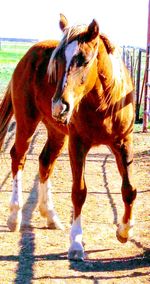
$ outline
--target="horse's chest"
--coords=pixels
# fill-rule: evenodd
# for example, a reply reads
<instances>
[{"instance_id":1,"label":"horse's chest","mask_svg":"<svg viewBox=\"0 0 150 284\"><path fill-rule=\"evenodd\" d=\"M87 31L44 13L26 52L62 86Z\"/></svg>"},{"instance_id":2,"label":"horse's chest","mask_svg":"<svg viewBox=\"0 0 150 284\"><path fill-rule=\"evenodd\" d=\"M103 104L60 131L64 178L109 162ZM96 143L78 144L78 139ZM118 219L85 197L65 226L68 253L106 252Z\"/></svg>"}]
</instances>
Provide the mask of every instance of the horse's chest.
<instances>
[{"instance_id":1,"label":"horse's chest","mask_svg":"<svg viewBox=\"0 0 150 284\"><path fill-rule=\"evenodd\" d=\"M110 118L104 118L102 115L95 111L90 111L90 110L85 113L83 112L81 113L79 112L76 117L75 115L74 123L76 127L78 133L83 139L83 140L88 142L93 145L106 144L107 144L107 141L111 138L112 134L112 123Z\"/></svg>"}]
</instances>

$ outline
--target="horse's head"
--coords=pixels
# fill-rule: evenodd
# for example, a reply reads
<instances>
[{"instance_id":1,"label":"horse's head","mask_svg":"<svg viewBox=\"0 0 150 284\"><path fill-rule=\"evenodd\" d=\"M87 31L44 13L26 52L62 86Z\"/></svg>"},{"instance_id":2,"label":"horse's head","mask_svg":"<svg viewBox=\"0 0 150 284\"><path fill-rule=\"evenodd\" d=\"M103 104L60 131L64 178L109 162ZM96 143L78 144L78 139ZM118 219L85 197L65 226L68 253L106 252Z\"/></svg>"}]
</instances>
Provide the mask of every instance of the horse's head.
<instances>
[{"instance_id":1,"label":"horse's head","mask_svg":"<svg viewBox=\"0 0 150 284\"><path fill-rule=\"evenodd\" d=\"M58 47L55 49L51 57L48 69L50 80L55 80L57 85L56 87L56 91L53 97L52 104L52 116L63 123L69 122L72 112L74 108L86 93L90 91L93 87L95 83L97 70L96 67L96 58L98 53L99 39L99 28L97 23L94 19L89 25L68 27L68 22L66 18L61 14L60 21L60 27L64 34L64 36Z\"/></svg>"}]
</instances>

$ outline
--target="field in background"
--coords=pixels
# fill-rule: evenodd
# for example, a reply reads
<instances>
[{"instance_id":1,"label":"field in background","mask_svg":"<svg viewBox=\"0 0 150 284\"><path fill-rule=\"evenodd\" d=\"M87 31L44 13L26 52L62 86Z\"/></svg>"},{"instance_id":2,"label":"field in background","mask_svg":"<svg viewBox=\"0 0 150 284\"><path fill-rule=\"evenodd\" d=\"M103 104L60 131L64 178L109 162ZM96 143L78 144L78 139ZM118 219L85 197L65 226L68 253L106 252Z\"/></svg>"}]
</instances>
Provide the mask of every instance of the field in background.
<instances>
[{"instance_id":1,"label":"field in background","mask_svg":"<svg viewBox=\"0 0 150 284\"><path fill-rule=\"evenodd\" d=\"M1 42L0 49L0 96L1 96L5 89L11 77L13 72L16 65L29 48L33 45L33 43L17 42Z\"/></svg>"}]
</instances>

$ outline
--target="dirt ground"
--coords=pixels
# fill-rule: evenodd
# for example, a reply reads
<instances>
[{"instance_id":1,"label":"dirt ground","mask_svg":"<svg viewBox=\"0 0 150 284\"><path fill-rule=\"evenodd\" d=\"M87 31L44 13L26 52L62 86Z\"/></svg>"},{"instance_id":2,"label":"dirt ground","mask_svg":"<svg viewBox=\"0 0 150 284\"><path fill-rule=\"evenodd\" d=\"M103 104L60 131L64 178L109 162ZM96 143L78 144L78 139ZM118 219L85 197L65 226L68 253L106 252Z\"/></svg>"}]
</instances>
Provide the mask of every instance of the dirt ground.
<instances>
[{"instance_id":1,"label":"dirt ground","mask_svg":"<svg viewBox=\"0 0 150 284\"><path fill-rule=\"evenodd\" d=\"M116 238L116 229L123 213L123 204L120 191L121 181L114 158L107 148L103 146L92 149L88 155L86 165L86 179L88 190L88 195L83 210L83 215L82 222L86 256L84 262L67 261L67 253L69 245L69 241L70 219L72 207L71 202L71 183L72 179L67 149L66 147L56 163L55 170L52 177L53 189L53 197L56 209L65 227L64 231L46 229L46 221L41 217L38 211L37 200L38 174L38 157L46 139L46 132L41 124L35 134L31 145L29 151L23 177L23 196L24 200L23 215L23 229L19 232L10 232L6 225L9 212L9 202L11 194L11 186L12 182L10 165L11 165L9 151L14 140L14 133L15 129L10 129L6 138L3 151L0 156L0 167L1 171L0 178L0 284L15 283L25 284L34 283L58 283L62 284L69 283L95 283L130 283L150 283L150 168L150 133L134 133L134 150L135 154L134 171L135 180L137 185L138 191L137 199L135 205L135 218L134 237L127 244L120 244Z\"/></svg>"}]
</instances>

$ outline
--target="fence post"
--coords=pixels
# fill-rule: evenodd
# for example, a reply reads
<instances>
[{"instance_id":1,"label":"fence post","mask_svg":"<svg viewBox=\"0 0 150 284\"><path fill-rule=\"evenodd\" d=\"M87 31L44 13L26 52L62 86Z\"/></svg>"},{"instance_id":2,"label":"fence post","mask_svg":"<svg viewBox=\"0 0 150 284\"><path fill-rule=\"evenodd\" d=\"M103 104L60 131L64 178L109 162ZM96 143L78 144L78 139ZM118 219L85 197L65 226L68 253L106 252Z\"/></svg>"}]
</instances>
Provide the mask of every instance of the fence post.
<instances>
[{"instance_id":1,"label":"fence post","mask_svg":"<svg viewBox=\"0 0 150 284\"><path fill-rule=\"evenodd\" d=\"M150 113L150 0L149 0L148 13L148 24L147 39L147 43L146 60L146 70L145 85L144 102L144 108L143 125L143 132L147 132L148 128L148 121Z\"/></svg>"},{"instance_id":2,"label":"fence post","mask_svg":"<svg viewBox=\"0 0 150 284\"><path fill-rule=\"evenodd\" d=\"M137 75L136 82L136 119L135 119L137 123L139 121L139 117L140 105L139 101L140 85L141 69L141 53L142 53L140 49L139 48L138 61Z\"/></svg>"}]
</instances>

